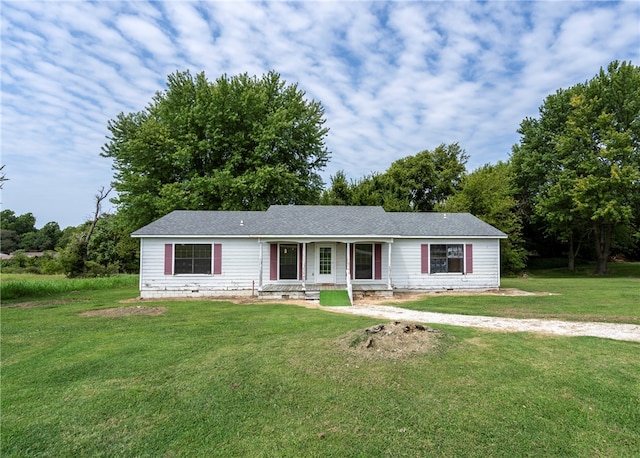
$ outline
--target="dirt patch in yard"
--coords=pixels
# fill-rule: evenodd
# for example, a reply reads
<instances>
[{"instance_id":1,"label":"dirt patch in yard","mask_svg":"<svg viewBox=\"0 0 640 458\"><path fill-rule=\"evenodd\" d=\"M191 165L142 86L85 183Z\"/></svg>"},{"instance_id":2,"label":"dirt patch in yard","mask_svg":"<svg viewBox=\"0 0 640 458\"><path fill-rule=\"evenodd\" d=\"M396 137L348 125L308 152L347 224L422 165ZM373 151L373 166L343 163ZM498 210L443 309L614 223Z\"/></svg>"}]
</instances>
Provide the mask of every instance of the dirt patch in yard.
<instances>
[{"instance_id":1,"label":"dirt patch in yard","mask_svg":"<svg viewBox=\"0 0 640 458\"><path fill-rule=\"evenodd\" d=\"M2 304L2 308L28 308L45 307L49 307L74 303L80 302L81 301L67 300L51 300L49 301L32 301L15 303L7 304Z\"/></svg>"},{"instance_id":2,"label":"dirt patch in yard","mask_svg":"<svg viewBox=\"0 0 640 458\"><path fill-rule=\"evenodd\" d=\"M128 307L119 307L104 309L92 310L80 313L79 316L88 317L118 317L138 315L149 316L157 316L161 315L169 309L163 306L156 307L146 306L130 306Z\"/></svg>"},{"instance_id":3,"label":"dirt patch in yard","mask_svg":"<svg viewBox=\"0 0 640 458\"><path fill-rule=\"evenodd\" d=\"M428 297L447 296L546 296L555 295L555 293L543 292L530 292L512 288L499 288L501 289L477 290L447 290L410 292L400 291L396 291L392 297L386 297L366 296L355 301L356 303L371 304L401 304L405 302L417 301Z\"/></svg>"},{"instance_id":4,"label":"dirt patch in yard","mask_svg":"<svg viewBox=\"0 0 640 458\"><path fill-rule=\"evenodd\" d=\"M380 324L361 330L351 331L337 340L338 345L342 350L364 359L402 359L414 355L439 353L446 345L445 333L422 324L396 321L390 323Z\"/></svg>"},{"instance_id":5,"label":"dirt patch in yard","mask_svg":"<svg viewBox=\"0 0 640 458\"><path fill-rule=\"evenodd\" d=\"M449 290L427 291L395 291L393 297L386 297L370 295L353 300L355 304L400 304L404 302L415 301L428 297L444 295L455 296L469 296L473 295L478 296L482 295L487 296L514 296L537 295L549 296L556 293L540 292L529 292L511 288L499 288L501 289L479 290ZM225 302L229 302L241 305L249 304L250 305L263 303L266 304L272 304L276 303L283 304L301 305L310 308L322 308L317 301L301 299L287 299L261 298L254 296L204 296L199 297L155 298L144 299L139 297L118 301L122 303L165 302L185 301L216 302L220 301Z\"/></svg>"}]
</instances>

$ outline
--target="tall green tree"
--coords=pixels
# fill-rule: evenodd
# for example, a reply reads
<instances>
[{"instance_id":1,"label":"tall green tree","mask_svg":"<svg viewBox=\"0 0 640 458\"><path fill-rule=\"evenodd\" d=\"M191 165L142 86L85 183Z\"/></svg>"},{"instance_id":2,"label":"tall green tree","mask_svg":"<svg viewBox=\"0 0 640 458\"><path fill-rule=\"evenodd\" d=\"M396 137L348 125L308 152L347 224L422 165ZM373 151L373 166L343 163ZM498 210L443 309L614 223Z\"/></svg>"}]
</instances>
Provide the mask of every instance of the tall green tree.
<instances>
[{"instance_id":1,"label":"tall green tree","mask_svg":"<svg viewBox=\"0 0 640 458\"><path fill-rule=\"evenodd\" d=\"M139 265L139 240L130 237L131 232L131 228L127 226L119 214L102 214L96 223L94 232L87 245L87 257L88 261L92 261L110 270L130 273L138 271Z\"/></svg>"},{"instance_id":2,"label":"tall green tree","mask_svg":"<svg viewBox=\"0 0 640 458\"><path fill-rule=\"evenodd\" d=\"M460 189L443 203L438 205L436 209L442 212L469 212L507 234L509 238L501 240L501 265L503 272L518 273L525 267L527 254L524 245L522 234L522 219L517 209L513 171L510 163L500 162L494 165L487 164L475 170L463 178Z\"/></svg>"},{"instance_id":3,"label":"tall green tree","mask_svg":"<svg viewBox=\"0 0 640 458\"><path fill-rule=\"evenodd\" d=\"M296 84L288 85L274 71L257 78L243 74L232 77L223 76L210 83L202 72L194 77L188 71L169 74L166 90L157 93L144 111L119 115L107 125L111 135L101 155L113 159L115 174L113 185L119 195L113 200L133 227L139 227L175 209L242 210L262 210L273 204L306 204L318 202L323 185L319 173L325 166L329 156L324 141L328 130L325 126L324 109L319 102L308 100Z\"/></svg>"},{"instance_id":4,"label":"tall green tree","mask_svg":"<svg viewBox=\"0 0 640 458\"><path fill-rule=\"evenodd\" d=\"M41 229L23 234L20 239L19 248L29 251L40 251L53 250L57 248L58 241L62 237L62 233L57 222L48 222Z\"/></svg>"},{"instance_id":5,"label":"tall green tree","mask_svg":"<svg viewBox=\"0 0 640 458\"><path fill-rule=\"evenodd\" d=\"M518 131L522 135L520 143L514 146L511 160L515 173L514 179L519 200L519 214L522 215L528 237L532 248L546 248L556 246L555 241L561 242L558 247L566 246L569 270L574 270L576 257L583 242L589 238L592 230L591 224L578 218L571 210L573 203L572 198L568 192L566 180L557 174L563 170L557 166L560 153L557 149L557 140L563 133L571 111L571 97L582 88L577 86L567 89L560 89L553 95L546 98L545 102L540 108L540 115L539 119L529 118L523 120Z\"/></svg>"},{"instance_id":6,"label":"tall green tree","mask_svg":"<svg viewBox=\"0 0 640 458\"><path fill-rule=\"evenodd\" d=\"M385 173L387 183L396 201L403 204L396 210L409 211L433 211L436 205L443 202L459 188L462 179L466 171L465 165L468 159L468 154L456 143L448 145L441 144L432 151L427 150L395 161Z\"/></svg>"},{"instance_id":7,"label":"tall green tree","mask_svg":"<svg viewBox=\"0 0 640 458\"><path fill-rule=\"evenodd\" d=\"M36 247L32 247L30 242L37 234L37 230L35 227L36 219L32 213L27 213L20 215L16 215L14 211L9 209L5 209L0 212L0 223L1 227L0 236L0 249L5 253L10 253L18 249L25 249L29 251L34 251L39 249Z\"/></svg>"},{"instance_id":8,"label":"tall green tree","mask_svg":"<svg viewBox=\"0 0 640 458\"><path fill-rule=\"evenodd\" d=\"M340 169L336 174L331 176L330 179L329 187L322 192L320 202L321 205L352 205L353 199L352 192L353 194L353 185L348 180L344 171Z\"/></svg>"},{"instance_id":9,"label":"tall green tree","mask_svg":"<svg viewBox=\"0 0 640 458\"><path fill-rule=\"evenodd\" d=\"M31 232L35 232L36 230L35 226L36 220L35 216L31 213L27 213L20 215L16 215L14 211L7 209L0 211L0 221L2 225L2 229L15 231L19 235L25 234Z\"/></svg>"},{"instance_id":10,"label":"tall green tree","mask_svg":"<svg viewBox=\"0 0 640 458\"><path fill-rule=\"evenodd\" d=\"M16 232L12 230L0 229L0 251L3 253L11 253L18 249L19 240L20 238Z\"/></svg>"},{"instance_id":11,"label":"tall green tree","mask_svg":"<svg viewBox=\"0 0 640 458\"><path fill-rule=\"evenodd\" d=\"M458 144L448 145L441 144L432 151L427 150L397 160L383 173L373 173L349 184L343 172L339 172L331 178L331 185L323 194L321 201L326 205L371 205L382 206L387 211L433 211L437 204L443 202L458 189L466 172L465 166L468 156Z\"/></svg>"},{"instance_id":12,"label":"tall green tree","mask_svg":"<svg viewBox=\"0 0 640 458\"><path fill-rule=\"evenodd\" d=\"M640 68L629 63L614 61L591 80L548 96L540 110L540 119L525 119L520 128L521 142L513 148L512 159L518 179L523 205L532 209L532 214L545 224L547 233L553 234L569 244L570 266L576 250L573 241L586 233L590 233L597 262L597 273L606 274L608 256L621 235L637 231L640 188Z\"/></svg>"}]
</instances>

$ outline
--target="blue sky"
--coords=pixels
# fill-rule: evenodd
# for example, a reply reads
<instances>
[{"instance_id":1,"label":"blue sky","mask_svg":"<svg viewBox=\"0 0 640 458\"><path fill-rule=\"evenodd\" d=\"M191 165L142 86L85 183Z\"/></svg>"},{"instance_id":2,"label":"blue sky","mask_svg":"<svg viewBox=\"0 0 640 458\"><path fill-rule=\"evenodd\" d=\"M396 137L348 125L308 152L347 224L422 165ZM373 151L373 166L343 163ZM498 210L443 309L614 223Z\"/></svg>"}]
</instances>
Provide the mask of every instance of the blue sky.
<instances>
[{"instance_id":1,"label":"blue sky","mask_svg":"<svg viewBox=\"0 0 640 458\"><path fill-rule=\"evenodd\" d=\"M121 112L141 111L165 85L167 75L177 70L204 71L211 81L223 74L261 75L272 69L324 105L329 133L325 141L332 157L323 175L326 181L341 168L351 179L386 170L394 160L446 143L458 142L470 156L469 171L482 165L508 159L513 144L518 142L517 126L526 116L535 116L546 95L588 79L614 59L640 64L640 2L560 1L451 1L242 2L140 1L53 2L1 0L1 160L9 180L2 191L2 208L36 215L38 227L55 220L63 227L80 224L92 215L95 193L112 180L111 162L99 155L108 135L107 122Z\"/></svg>"}]
</instances>

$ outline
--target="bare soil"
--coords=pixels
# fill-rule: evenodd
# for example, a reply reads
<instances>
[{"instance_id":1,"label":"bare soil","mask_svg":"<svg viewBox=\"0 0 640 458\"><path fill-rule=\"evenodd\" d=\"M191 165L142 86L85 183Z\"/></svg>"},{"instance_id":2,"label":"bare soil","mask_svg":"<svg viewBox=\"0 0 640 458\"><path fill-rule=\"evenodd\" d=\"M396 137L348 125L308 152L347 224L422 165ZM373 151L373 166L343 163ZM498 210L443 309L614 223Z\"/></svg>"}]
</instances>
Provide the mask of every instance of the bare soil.
<instances>
[{"instance_id":1,"label":"bare soil","mask_svg":"<svg viewBox=\"0 0 640 458\"><path fill-rule=\"evenodd\" d=\"M502 288L498 289L493 289L477 291L471 290L447 290L411 292L394 292L394 296L390 298L370 296L355 300L356 305L361 303L364 304L401 304L405 302L417 301L426 297L441 296L549 296L556 293L542 292L530 292L512 288Z\"/></svg>"},{"instance_id":2,"label":"bare soil","mask_svg":"<svg viewBox=\"0 0 640 458\"><path fill-rule=\"evenodd\" d=\"M420 354L439 353L445 344L444 333L421 324L395 321L390 323L380 324L361 330L351 331L337 340L338 347L347 352L361 359L401 359Z\"/></svg>"},{"instance_id":3,"label":"bare soil","mask_svg":"<svg viewBox=\"0 0 640 458\"><path fill-rule=\"evenodd\" d=\"M77 315L87 317L119 317L136 315L153 316L157 316L161 315L169 309L163 306L156 307L146 306L129 306L127 307L119 307L86 311Z\"/></svg>"},{"instance_id":4,"label":"bare soil","mask_svg":"<svg viewBox=\"0 0 640 458\"><path fill-rule=\"evenodd\" d=\"M49 301L31 301L23 302L8 304L2 304L2 308L26 308L45 307L75 303L85 301L63 300L51 300Z\"/></svg>"}]
</instances>

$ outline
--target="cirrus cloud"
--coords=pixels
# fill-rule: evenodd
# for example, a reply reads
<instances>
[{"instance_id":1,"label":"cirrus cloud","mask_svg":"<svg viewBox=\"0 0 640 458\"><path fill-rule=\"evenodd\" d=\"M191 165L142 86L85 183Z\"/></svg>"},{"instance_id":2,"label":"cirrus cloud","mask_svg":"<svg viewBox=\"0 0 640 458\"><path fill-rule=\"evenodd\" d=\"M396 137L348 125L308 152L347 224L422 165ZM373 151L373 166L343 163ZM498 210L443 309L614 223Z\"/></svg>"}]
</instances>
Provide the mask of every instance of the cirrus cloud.
<instances>
[{"instance_id":1,"label":"cirrus cloud","mask_svg":"<svg viewBox=\"0 0 640 458\"><path fill-rule=\"evenodd\" d=\"M457 142L470 154L469 169L508 158L512 145L518 141L517 126L526 116L536 116L538 107L549 93L591 78L612 60L640 61L640 4L636 2L566 1L496 2L375 1L345 2L105 1L93 2L57 1L3 1L1 22L2 68L1 130L2 160L9 179L2 193L2 206L20 213L34 212L39 227L52 220L64 226L80 224L91 213L95 191L112 180L111 164L99 154L108 134L107 122L121 112L144 110L155 92L164 88L167 75L177 70L204 71L210 79L247 72L258 75L274 70L324 105L329 131L326 144L333 155L324 178L342 169L353 179L385 170L394 160L445 143Z\"/></svg>"}]
</instances>

